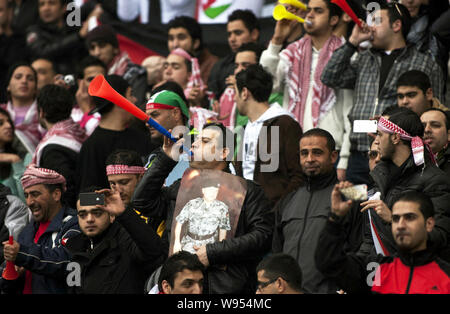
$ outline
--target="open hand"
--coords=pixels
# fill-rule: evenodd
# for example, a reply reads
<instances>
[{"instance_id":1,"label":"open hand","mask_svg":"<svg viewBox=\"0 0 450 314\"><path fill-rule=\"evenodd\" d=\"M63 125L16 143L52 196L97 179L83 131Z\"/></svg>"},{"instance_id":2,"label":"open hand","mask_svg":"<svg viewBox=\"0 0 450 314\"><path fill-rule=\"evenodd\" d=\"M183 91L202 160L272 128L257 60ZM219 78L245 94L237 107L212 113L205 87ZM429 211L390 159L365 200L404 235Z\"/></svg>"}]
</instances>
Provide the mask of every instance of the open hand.
<instances>
[{"instance_id":1,"label":"open hand","mask_svg":"<svg viewBox=\"0 0 450 314\"><path fill-rule=\"evenodd\" d=\"M353 186L353 184L347 181L343 181L335 185L331 194L331 211L338 216L342 217L346 215L350 209L352 205L352 200L344 201L342 200L342 196L340 190L341 189Z\"/></svg>"}]
</instances>

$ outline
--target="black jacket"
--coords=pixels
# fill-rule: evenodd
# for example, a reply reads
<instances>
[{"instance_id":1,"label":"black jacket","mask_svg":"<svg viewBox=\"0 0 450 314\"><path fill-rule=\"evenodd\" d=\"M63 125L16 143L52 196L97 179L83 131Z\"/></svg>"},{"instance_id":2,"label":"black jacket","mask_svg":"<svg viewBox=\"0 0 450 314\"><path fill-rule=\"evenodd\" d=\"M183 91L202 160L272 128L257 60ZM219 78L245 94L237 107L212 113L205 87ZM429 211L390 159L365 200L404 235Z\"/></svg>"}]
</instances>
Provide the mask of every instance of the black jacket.
<instances>
[{"instance_id":1,"label":"black jacket","mask_svg":"<svg viewBox=\"0 0 450 314\"><path fill-rule=\"evenodd\" d=\"M419 191L430 197L434 207L436 224L429 236L431 243L443 250L441 257L447 261L450 227L450 178L441 170L426 159L426 166L416 166L412 156L400 167L396 167L392 162L382 161L376 166L370 174L375 183L375 189L381 193L380 199L391 209L397 198L403 193L410 191ZM393 255L397 250L391 231L391 225L385 222L377 215L372 212L373 221L386 248ZM366 253L369 251L366 247L373 247L372 237L370 233L370 228L367 224L365 228L365 239L362 248ZM366 221L368 224L368 217Z\"/></svg>"},{"instance_id":2,"label":"black jacket","mask_svg":"<svg viewBox=\"0 0 450 314\"><path fill-rule=\"evenodd\" d=\"M64 28L60 29L55 25L51 24L44 24L43 22L39 22L35 25L31 26L27 29L27 45L32 59L41 57L50 59L55 63L57 72L65 74L75 74L79 61L88 54L82 39L79 35L77 28L73 29L64 24Z\"/></svg>"},{"instance_id":3,"label":"black jacket","mask_svg":"<svg viewBox=\"0 0 450 314\"><path fill-rule=\"evenodd\" d=\"M349 293L369 293L370 291L383 294L433 293L450 294L450 264L436 256L432 248L413 253L403 253L399 252L394 255L387 256L372 254L368 256L359 256L354 253L348 253L344 252L345 233L343 224L339 222L333 222L328 220L320 236L315 256L316 265L325 277L336 282L340 288Z\"/></svg>"},{"instance_id":4,"label":"black jacket","mask_svg":"<svg viewBox=\"0 0 450 314\"><path fill-rule=\"evenodd\" d=\"M208 81L208 89L214 93L216 99L219 99L226 88L225 80L229 75L233 75L234 71L234 64L235 54L231 53L226 56L215 63L215 64L211 70L210 75Z\"/></svg>"},{"instance_id":5,"label":"black jacket","mask_svg":"<svg viewBox=\"0 0 450 314\"><path fill-rule=\"evenodd\" d=\"M273 230L273 214L261 188L251 181L247 181L247 193L240 214L234 238L206 245L208 259L210 264L206 275L204 293L254 293L256 289L256 266L264 255L269 252ZM177 181L168 187L163 187L164 181L177 163L170 158L160 149L150 168L146 172L143 178L136 188L133 203L134 208L147 216L166 220L166 227L163 237L166 242L166 254L168 251L172 221L179 187L181 180ZM224 271L215 265L227 265Z\"/></svg>"},{"instance_id":6,"label":"black jacket","mask_svg":"<svg viewBox=\"0 0 450 314\"><path fill-rule=\"evenodd\" d=\"M145 280L157 266L163 262L163 252L161 240L153 229L148 225L131 209L127 209L123 214L117 217L115 221L99 237L92 239L82 234L70 239L65 246L72 255L71 261L78 263L81 267L81 286L70 287L69 292L87 294L97 293L118 294L131 293L136 294L143 293Z\"/></svg>"},{"instance_id":7,"label":"black jacket","mask_svg":"<svg viewBox=\"0 0 450 314\"><path fill-rule=\"evenodd\" d=\"M331 193L336 183L338 183L336 172L334 171L330 174L315 178L306 178L307 185L296 190L280 200L275 209L276 222L272 249L274 253L282 252L293 256L299 264L303 274L302 289L305 293L335 293L337 289L336 285L325 278L317 269L314 260L314 255L320 234L325 225L331 210ZM346 233L345 242L347 251L356 251L359 247L362 241L362 230L361 215L356 211L351 212L357 215L348 215L346 222Z\"/></svg>"},{"instance_id":8,"label":"black jacket","mask_svg":"<svg viewBox=\"0 0 450 314\"><path fill-rule=\"evenodd\" d=\"M450 178L450 145L448 145L448 147L442 152L438 154L438 164L440 169L443 170Z\"/></svg>"}]
</instances>

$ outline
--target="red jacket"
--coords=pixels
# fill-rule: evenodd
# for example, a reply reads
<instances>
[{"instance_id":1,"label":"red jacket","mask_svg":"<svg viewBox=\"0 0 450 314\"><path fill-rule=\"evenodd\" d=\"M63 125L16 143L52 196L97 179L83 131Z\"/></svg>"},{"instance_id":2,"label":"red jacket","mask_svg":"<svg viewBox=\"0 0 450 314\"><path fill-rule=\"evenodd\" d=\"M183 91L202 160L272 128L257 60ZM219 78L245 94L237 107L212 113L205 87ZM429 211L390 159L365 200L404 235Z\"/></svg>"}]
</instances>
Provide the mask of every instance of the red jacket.
<instances>
[{"instance_id":1,"label":"red jacket","mask_svg":"<svg viewBox=\"0 0 450 314\"><path fill-rule=\"evenodd\" d=\"M359 293L370 292L384 294L450 294L450 264L437 256L432 249L423 250L412 254L399 252L394 256L373 255L365 256L345 252L344 245L346 235L343 222L334 222L328 221L321 233L315 254L315 262L318 269L327 278L335 281L339 287L348 293Z\"/></svg>"},{"instance_id":2,"label":"red jacket","mask_svg":"<svg viewBox=\"0 0 450 314\"><path fill-rule=\"evenodd\" d=\"M381 264L378 270L380 277L380 285L373 285L372 291L376 293L387 294L450 294L450 270L449 265L438 258L434 260L432 254L426 251L416 253L410 259L409 266L399 257L393 258L392 261Z\"/></svg>"}]
</instances>

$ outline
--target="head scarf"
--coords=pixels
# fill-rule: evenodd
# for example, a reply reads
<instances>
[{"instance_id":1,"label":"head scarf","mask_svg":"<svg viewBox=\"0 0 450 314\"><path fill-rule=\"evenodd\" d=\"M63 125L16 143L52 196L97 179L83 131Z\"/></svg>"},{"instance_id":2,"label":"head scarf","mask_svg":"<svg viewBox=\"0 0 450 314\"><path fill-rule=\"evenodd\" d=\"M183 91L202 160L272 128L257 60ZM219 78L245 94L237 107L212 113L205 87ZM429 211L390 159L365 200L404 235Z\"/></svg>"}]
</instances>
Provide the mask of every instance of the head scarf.
<instances>
[{"instance_id":1,"label":"head scarf","mask_svg":"<svg viewBox=\"0 0 450 314\"><path fill-rule=\"evenodd\" d=\"M55 171L50 169L43 168L39 168L34 164L30 164L25 171L21 178L21 182L24 190L29 187L40 184L62 184L64 193L66 190L66 179L62 175Z\"/></svg>"},{"instance_id":2,"label":"head scarf","mask_svg":"<svg viewBox=\"0 0 450 314\"><path fill-rule=\"evenodd\" d=\"M399 134L401 139L411 142L411 145L414 161L417 166L419 166L425 163L425 147L427 147L430 157L434 164L437 164L436 160L433 154L429 145L424 142L421 137L417 136L413 137L397 125L388 120L383 117L381 117L378 122L378 130L387 133L392 134L396 133Z\"/></svg>"}]
</instances>

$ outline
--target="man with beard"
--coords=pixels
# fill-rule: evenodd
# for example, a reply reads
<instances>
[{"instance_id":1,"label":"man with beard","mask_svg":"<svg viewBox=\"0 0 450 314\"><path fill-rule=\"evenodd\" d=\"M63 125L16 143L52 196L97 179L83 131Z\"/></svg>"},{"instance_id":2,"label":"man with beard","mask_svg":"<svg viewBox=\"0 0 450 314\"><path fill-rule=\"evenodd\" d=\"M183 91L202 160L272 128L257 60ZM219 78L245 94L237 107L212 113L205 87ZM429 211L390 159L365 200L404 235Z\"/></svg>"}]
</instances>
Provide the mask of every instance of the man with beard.
<instances>
[{"instance_id":1,"label":"man with beard","mask_svg":"<svg viewBox=\"0 0 450 314\"><path fill-rule=\"evenodd\" d=\"M27 205L32 213L32 221L23 229L18 238L12 245L7 242L3 243L5 260L14 262L16 266L20 267L21 280L11 281L2 280L2 289L15 293L32 294L57 294L66 293L66 268L70 260L69 254L64 247L67 239L80 233L75 209L63 206L60 198L66 189L66 181L64 177L55 171L30 165L25 172L21 179Z\"/></svg>"},{"instance_id":2,"label":"man with beard","mask_svg":"<svg viewBox=\"0 0 450 314\"><path fill-rule=\"evenodd\" d=\"M448 144L450 141L450 117L449 112L436 108L430 108L423 113L420 118L424 127L424 134L423 139L430 147L432 151L436 156L439 168L450 175L450 149Z\"/></svg>"},{"instance_id":3,"label":"man with beard","mask_svg":"<svg viewBox=\"0 0 450 314\"><path fill-rule=\"evenodd\" d=\"M450 294L450 264L435 255L436 253L427 241L435 225L433 204L429 197L417 191L412 191L399 195L392 208L392 223L390 227L392 236L399 252L392 256L374 255L365 258L352 253L346 254L343 247L345 236L342 223L351 207L351 202L342 200L340 189L350 186L348 182L342 182L334 187L331 197L331 212L332 212L321 234L316 252L315 260L318 268L328 279L333 280L348 293L354 293L369 292L383 294Z\"/></svg>"},{"instance_id":4,"label":"man with beard","mask_svg":"<svg viewBox=\"0 0 450 314\"><path fill-rule=\"evenodd\" d=\"M283 252L292 256L296 259L302 269L303 277L301 290L306 293L335 293L338 287L332 282L328 280L317 270L314 260L314 253L317 247L320 233L327 222L327 218L330 213L330 198L334 185L338 182L336 171L334 167L338 154L335 148L335 141L329 132L318 128L310 130L303 134L300 141L300 162L305 178L306 185L299 188L281 199L275 209L276 219L272 250L275 253ZM354 216L349 214L346 223L347 236L343 241L346 245L346 249L353 251L359 248L362 238L358 235L361 231L360 213L355 209Z\"/></svg>"},{"instance_id":5,"label":"man with beard","mask_svg":"<svg viewBox=\"0 0 450 314\"><path fill-rule=\"evenodd\" d=\"M430 243L435 246L442 258L446 260L450 258L448 242L450 230L450 210L448 206L450 202L450 180L446 174L436 166L436 162L428 146L421 138L424 132L424 128L417 114L408 109L404 109L400 112L391 114L389 118L381 117L378 122L378 130L375 142L378 147L381 160L370 174L374 182L375 190L379 192L382 203L378 201L370 201L363 203L368 208L375 208L378 214L377 202L382 206L384 219L377 215L372 215L372 223L378 231L386 255L397 253L397 247L391 233L389 224L392 220L392 207L398 195L411 191L422 192L430 198L433 204L435 213L435 226L428 237ZM371 235L363 240L366 244L370 242L374 243Z\"/></svg>"}]
</instances>

